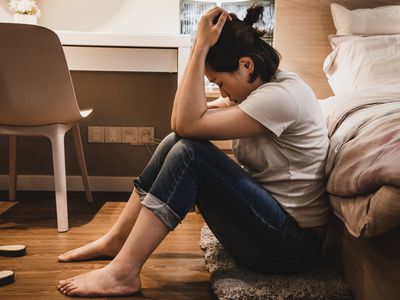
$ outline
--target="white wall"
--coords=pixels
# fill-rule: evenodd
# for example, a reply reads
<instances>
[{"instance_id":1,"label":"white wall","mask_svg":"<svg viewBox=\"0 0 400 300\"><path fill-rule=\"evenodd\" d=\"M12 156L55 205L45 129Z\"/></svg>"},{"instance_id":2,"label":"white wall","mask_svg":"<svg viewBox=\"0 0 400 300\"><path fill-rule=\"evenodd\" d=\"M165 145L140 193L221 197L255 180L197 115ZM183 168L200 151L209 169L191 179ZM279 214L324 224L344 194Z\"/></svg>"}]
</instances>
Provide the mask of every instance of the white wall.
<instances>
[{"instance_id":1,"label":"white wall","mask_svg":"<svg viewBox=\"0 0 400 300\"><path fill-rule=\"evenodd\" d=\"M179 0L37 0L37 3L42 12L42 16L38 19L38 23L54 30L95 31L133 33L146 33L177 34L180 32L179 15ZM0 22L8 22L12 21L12 16L8 6L8 0L0 0Z\"/></svg>"}]
</instances>

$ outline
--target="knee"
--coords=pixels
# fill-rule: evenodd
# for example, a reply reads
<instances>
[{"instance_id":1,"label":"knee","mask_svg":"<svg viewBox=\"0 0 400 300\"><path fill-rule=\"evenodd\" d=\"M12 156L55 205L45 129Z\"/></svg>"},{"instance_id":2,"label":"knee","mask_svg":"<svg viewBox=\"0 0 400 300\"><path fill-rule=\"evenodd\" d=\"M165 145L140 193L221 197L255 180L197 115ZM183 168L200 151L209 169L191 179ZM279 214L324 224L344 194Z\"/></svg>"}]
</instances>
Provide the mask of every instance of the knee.
<instances>
[{"instance_id":1,"label":"knee","mask_svg":"<svg viewBox=\"0 0 400 300\"><path fill-rule=\"evenodd\" d=\"M163 149L167 151L173 147L173 146L182 138L173 132L164 137L160 144L159 144L157 148L159 149Z\"/></svg>"},{"instance_id":2,"label":"knee","mask_svg":"<svg viewBox=\"0 0 400 300\"><path fill-rule=\"evenodd\" d=\"M196 157L201 156L201 153L209 152L210 150L213 146L209 141L204 140L200 140L185 138L181 138L174 146L171 150L171 154L175 156L188 156L192 158Z\"/></svg>"},{"instance_id":3,"label":"knee","mask_svg":"<svg viewBox=\"0 0 400 300\"><path fill-rule=\"evenodd\" d=\"M168 144L172 143L174 144L182 138L176 134L177 133L172 132L170 133L166 136L164 138L161 143L161 144L164 143L168 143Z\"/></svg>"}]
</instances>

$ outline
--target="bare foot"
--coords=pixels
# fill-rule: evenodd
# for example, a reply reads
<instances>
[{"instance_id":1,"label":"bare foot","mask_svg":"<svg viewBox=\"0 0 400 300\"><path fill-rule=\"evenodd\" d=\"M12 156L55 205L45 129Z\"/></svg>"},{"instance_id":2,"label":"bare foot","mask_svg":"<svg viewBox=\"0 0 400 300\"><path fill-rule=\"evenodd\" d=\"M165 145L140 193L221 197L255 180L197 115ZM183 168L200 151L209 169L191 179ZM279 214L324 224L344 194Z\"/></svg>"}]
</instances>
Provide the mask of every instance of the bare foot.
<instances>
[{"instance_id":1,"label":"bare foot","mask_svg":"<svg viewBox=\"0 0 400 300\"><path fill-rule=\"evenodd\" d=\"M97 296L115 296L130 295L140 291L141 287L140 277L138 273L130 272L132 273L121 272L117 267L109 265L101 269L79 275L59 282L58 289L64 294L70 296L80 296L84 297Z\"/></svg>"},{"instance_id":2,"label":"bare foot","mask_svg":"<svg viewBox=\"0 0 400 300\"><path fill-rule=\"evenodd\" d=\"M114 258L122 247L125 241L125 240L120 237L111 237L107 234L97 240L87 244L83 246L69 251L57 257L60 262L64 262L81 261L88 260L100 257L107 257Z\"/></svg>"}]
</instances>

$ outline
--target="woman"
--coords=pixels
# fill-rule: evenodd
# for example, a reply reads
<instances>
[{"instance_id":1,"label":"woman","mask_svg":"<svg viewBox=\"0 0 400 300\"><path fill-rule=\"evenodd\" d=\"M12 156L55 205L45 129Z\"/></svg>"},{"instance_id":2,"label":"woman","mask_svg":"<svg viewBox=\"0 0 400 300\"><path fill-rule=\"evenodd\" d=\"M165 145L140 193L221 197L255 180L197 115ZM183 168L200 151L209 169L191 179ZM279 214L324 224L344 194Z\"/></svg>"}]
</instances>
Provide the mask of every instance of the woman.
<instances>
[{"instance_id":1,"label":"woman","mask_svg":"<svg viewBox=\"0 0 400 300\"><path fill-rule=\"evenodd\" d=\"M259 37L263 34L251 26L262 17L262 7L257 6L249 9L246 17L243 21L219 8L212 9L202 17L190 60L175 97L171 123L174 132L164 139L143 172L135 181L135 189L117 222L106 235L87 245L61 255L58 259L63 262L89 259L99 256L113 256L113 260L104 268L61 281L58 288L65 294L74 296L123 295L140 291L140 272L143 265L165 236L179 224L195 202L206 222L223 245L240 265L251 270L268 273L288 274L309 269L318 259L325 226L331 213L324 191L324 166L328 143L323 117L314 95L308 86L295 74L278 70L279 54ZM204 89L204 74L219 86L222 96L237 104L226 108L221 100L207 105ZM234 152L241 167L208 142L209 139L235 139Z\"/></svg>"}]
</instances>

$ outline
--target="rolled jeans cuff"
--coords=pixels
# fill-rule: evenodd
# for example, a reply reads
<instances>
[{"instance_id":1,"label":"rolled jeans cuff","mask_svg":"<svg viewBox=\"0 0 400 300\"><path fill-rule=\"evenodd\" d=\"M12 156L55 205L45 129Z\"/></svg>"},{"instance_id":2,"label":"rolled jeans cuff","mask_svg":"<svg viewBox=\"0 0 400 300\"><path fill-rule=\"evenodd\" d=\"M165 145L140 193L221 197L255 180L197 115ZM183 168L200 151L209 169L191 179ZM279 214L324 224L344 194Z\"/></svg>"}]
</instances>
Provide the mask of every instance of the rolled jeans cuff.
<instances>
[{"instance_id":1,"label":"rolled jeans cuff","mask_svg":"<svg viewBox=\"0 0 400 300\"><path fill-rule=\"evenodd\" d=\"M140 199L140 202L142 202L147 194L148 193L141 188L139 187L141 186L137 186L135 185L134 189L134 193L135 191L138 195Z\"/></svg>"},{"instance_id":2,"label":"rolled jeans cuff","mask_svg":"<svg viewBox=\"0 0 400 300\"><path fill-rule=\"evenodd\" d=\"M143 206L151 210L164 224L170 231L173 231L178 224L181 223L181 219L168 205L149 193L147 193L147 194L143 199L141 202L142 206Z\"/></svg>"}]
</instances>

